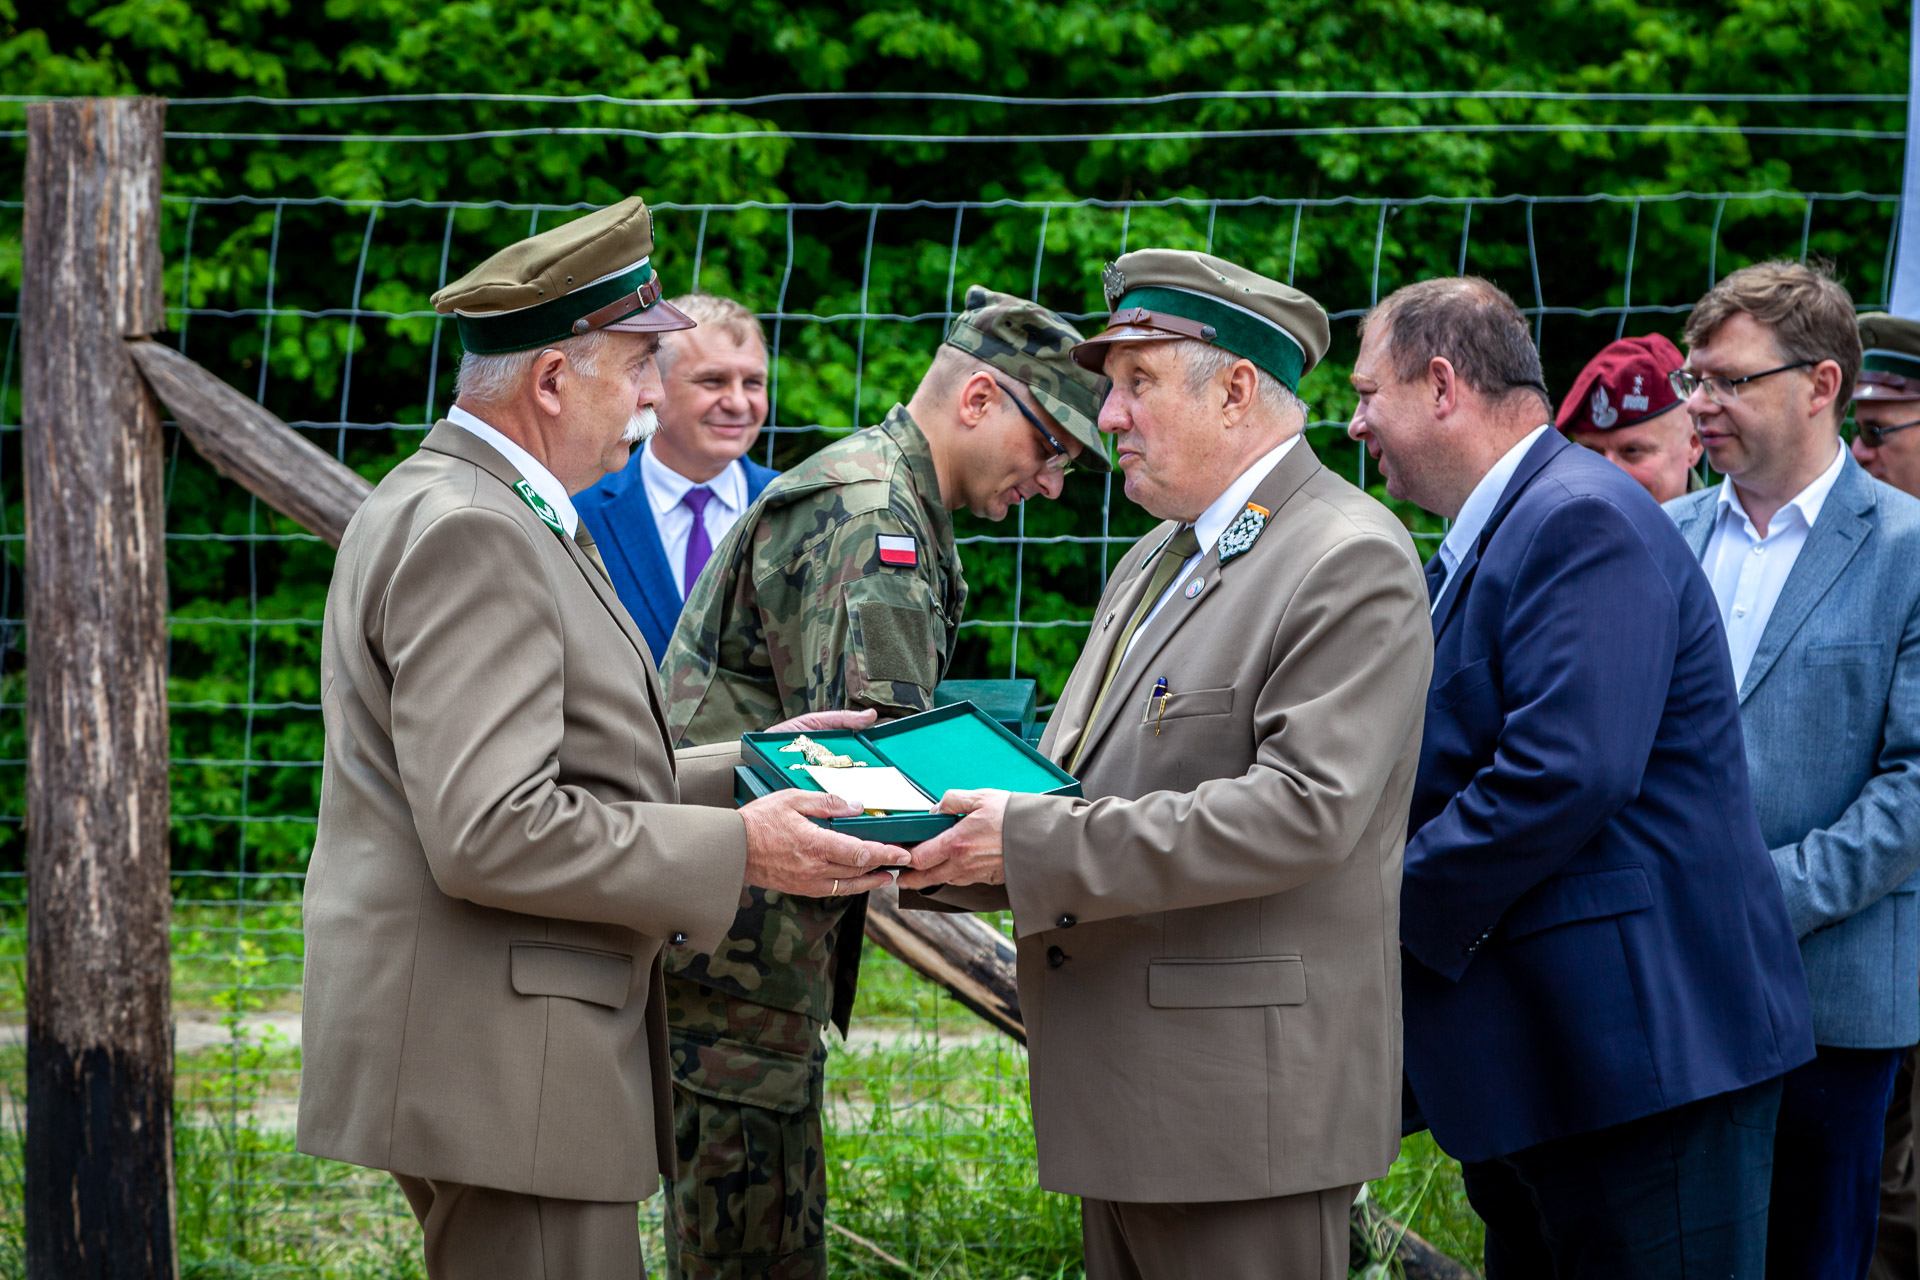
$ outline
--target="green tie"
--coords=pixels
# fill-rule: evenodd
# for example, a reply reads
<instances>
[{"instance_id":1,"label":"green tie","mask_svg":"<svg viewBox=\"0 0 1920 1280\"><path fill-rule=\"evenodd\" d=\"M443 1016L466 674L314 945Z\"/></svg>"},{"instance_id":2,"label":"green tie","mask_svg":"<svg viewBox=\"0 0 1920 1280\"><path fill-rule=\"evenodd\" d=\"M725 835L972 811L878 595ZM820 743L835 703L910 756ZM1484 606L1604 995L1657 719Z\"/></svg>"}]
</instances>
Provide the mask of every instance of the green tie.
<instances>
[{"instance_id":1,"label":"green tie","mask_svg":"<svg viewBox=\"0 0 1920 1280\"><path fill-rule=\"evenodd\" d=\"M1110 656L1100 689L1086 720L1068 772L1075 772L1089 742L1091 731L1134 634L1187 561L1201 550L1192 526L1182 526L1167 542L1157 558L1146 590L1116 642Z\"/></svg>"}]
</instances>

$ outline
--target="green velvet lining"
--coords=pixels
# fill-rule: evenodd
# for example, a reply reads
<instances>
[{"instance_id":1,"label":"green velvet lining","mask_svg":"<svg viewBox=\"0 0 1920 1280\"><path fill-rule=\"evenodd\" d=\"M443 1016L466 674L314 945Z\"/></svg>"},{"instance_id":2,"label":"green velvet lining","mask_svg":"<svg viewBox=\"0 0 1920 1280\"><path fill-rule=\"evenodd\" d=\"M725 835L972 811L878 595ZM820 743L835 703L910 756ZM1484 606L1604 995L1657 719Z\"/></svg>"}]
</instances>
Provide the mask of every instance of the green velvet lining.
<instances>
[{"instance_id":1,"label":"green velvet lining","mask_svg":"<svg viewBox=\"0 0 1920 1280\"><path fill-rule=\"evenodd\" d=\"M805 770L789 770L788 765L806 763L801 753L783 753L779 748L796 735L774 736L756 735L754 741L767 759L776 763L790 784L795 788L817 792L822 790ZM836 754L848 756L874 766L884 765L862 739L850 732L823 732L805 735Z\"/></svg>"},{"instance_id":2,"label":"green velvet lining","mask_svg":"<svg viewBox=\"0 0 1920 1280\"><path fill-rule=\"evenodd\" d=\"M972 714L956 716L880 738L876 744L891 761L937 802L946 790L992 788L1027 793L1046 793L1067 784L1041 760Z\"/></svg>"}]
</instances>

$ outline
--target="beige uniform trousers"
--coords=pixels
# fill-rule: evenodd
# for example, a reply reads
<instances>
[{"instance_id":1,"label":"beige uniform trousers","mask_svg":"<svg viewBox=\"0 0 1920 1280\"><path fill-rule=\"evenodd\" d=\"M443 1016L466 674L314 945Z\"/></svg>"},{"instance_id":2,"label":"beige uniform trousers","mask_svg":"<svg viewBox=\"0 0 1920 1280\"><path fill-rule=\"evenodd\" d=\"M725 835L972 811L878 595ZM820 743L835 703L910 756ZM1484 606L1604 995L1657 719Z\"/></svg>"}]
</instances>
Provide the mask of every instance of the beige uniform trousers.
<instances>
[{"instance_id":1,"label":"beige uniform trousers","mask_svg":"<svg viewBox=\"0 0 1920 1280\"><path fill-rule=\"evenodd\" d=\"M396 1179L423 1229L426 1269L430 1280L645 1280L635 1203L567 1200L395 1174Z\"/></svg>"},{"instance_id":2,"label":"beige uniform trousers","mask_svg":"<svg viewBox=\"0 0 1920 1280\"><path fill-rule=\"evenodd\" d=\"M1163 1204L1083 1199L1083 1241L1087 1280L1345 1280L1349 1273L1351 1207L1361 1187L1357 1184L1295 1195L1242 1201Z\"/></svg>"}]
</instances>

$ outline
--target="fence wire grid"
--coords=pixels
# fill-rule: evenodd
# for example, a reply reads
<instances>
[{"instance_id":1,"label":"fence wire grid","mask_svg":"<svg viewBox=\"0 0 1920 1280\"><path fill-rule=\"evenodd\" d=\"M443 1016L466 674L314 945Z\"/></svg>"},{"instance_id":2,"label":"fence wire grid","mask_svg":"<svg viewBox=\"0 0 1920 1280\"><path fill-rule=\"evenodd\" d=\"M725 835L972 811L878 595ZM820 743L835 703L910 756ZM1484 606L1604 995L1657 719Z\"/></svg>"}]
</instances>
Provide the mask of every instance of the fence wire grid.
<instances>
[{"instance_id":1,"label":"fence wire grid","mask_svg":"<svg viewBox=\"0 0 1920 1280\"><path fill-rule=\"evenodd\" d=\"M973 281L1039 299L1080 322L1100 317L1097 263L1149 242L1217 250L1309 289L1335 317L1335 350L1303 386L1315 451L1355 483L1379 491L1364 454L1344 439L1354 319L1400 283L1444 271L1489 274L1510 291L1531 319L1557 388L1603 343L1628 332L1673 331L1698 294L1728 268L1766 256L1833 259L1864 306L1884 304L1900 198L1893 194L1764 190L1616 194L1205 199L656 203L659 263L673 293L706 288L742 296L767 326L772 414L757 454L780 467L903 401ZM214 474L167 424L173 811L178 1207L186 1275L418 1275L417 1233L385 1176L300 1156L291 1150L299 1076L300 890L314 826L323 738L315 670L329 549ZM272 408L315 442L377 479L448 405L457 340L424 299L491 250L593 206L168 192L164 212L169 331L163 337ZM1023 1052L924 981L870 948L852 1039L832 1042L827 1110L835 1269L849 1275L1052 1276L1078 1268L1077 1207L1036 1186ZM1077 475L1064 502L1019 509L1001 526L961 517L961 543L976 606L953 677L1037 678L1044 703L1058 691L1111 565L1152 522L1124 500L1112 478ZM11 302L0 381L0 715L0 1273L20 1274L19 1201L25 978L23 589L17 368L22 316ZM1420 1217L1431 1171L1375 1190L1443 1244L1470 1249ZM1429 551L1443 526L1409 511L1408 523ZM1890 173L1898 173L1899 135L1881 132ZM658 1199L641 1210L657 1233Z\"/></svg>"}]
</instances>

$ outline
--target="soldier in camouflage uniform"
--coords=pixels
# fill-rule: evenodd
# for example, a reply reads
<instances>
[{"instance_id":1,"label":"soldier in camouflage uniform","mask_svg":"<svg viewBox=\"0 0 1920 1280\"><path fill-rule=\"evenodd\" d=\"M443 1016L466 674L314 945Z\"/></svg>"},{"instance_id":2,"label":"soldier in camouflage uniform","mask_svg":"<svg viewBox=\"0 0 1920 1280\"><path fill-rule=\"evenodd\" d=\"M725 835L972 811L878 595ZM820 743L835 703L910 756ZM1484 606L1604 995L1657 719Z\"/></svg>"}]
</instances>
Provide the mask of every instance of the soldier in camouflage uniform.
<instances>
[{"instance_id":1,"label":"soldier in camouflage uniform","mask_svg":"<svg viewBox=\"0 0 1920 1280\"><path fill-rule=\"evenodd\" d=\"M964 507L995 521L1027 497L1058 497L1069 464L1107 471L1095 424L1107 382L1069 360L1080 335L1055 313L975 285L909 405L893 407L882 423L833 443L776 479L723 540L692 590L661 667L672 737L687 745L731 740L804 710L873 708L885 718L926 711L955 646L966 590L949 512ZM666 1249L674 1280L817 1280L825 1275L826 1200L821 1115L826 1023L847 1031L864 931L865 898L805 898L751 888L725 942L712 955L668 948L666 963L678 1168L667 1198Z\"/></svg>"}]
</instances>

